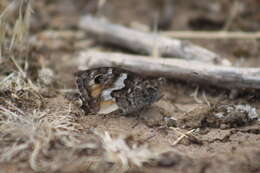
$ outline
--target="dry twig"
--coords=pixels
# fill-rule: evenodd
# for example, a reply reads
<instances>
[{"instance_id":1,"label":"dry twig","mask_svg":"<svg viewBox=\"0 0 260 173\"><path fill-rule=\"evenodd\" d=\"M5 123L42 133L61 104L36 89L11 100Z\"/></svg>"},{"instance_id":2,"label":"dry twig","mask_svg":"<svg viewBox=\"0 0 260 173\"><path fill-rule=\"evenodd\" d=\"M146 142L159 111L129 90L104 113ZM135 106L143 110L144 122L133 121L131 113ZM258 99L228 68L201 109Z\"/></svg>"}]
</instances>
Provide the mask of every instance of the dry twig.
<instances>
[{"instance_id":1,"label":"dry twig","mask_svg":"<svg viewBox=\"0 0 260 173\"><path fill-rule=\"evenodd\" d=\"M190 60L195 60L209 63L213 64L215 63L225 65L230 65L229 61L210 51L204 48L197 46L186 41L176 40L178 39L172 39L165 37L153 34L154 33L149 33L138 31L121 26L102 21L96 18L89 16L85 16L80 20L79 27L84 30L96 36L103 42L112 44L129 49L133 51L138 53L142 53L151 54L155 48L155 44L159 52L162 56L171 57L176 57L185 59Z\"/></svg>"},{"instance_id":2,"label":"dry twig","mask_svg":"<svg viewBox=\"0 0 260 173\"><path fill-rule=\"evenodd\" d=\"M219 87L231 89L231 88L250 89L260 89L260 68L243 68L222 66L212 65L201 63L177 59L148 58L144 56L136 56L117 53L110 53L88 52L83 52L78 59L78 63L82 69L106 66L119 67L145 75L157 76L161 76L192 82L196 82L202 84L210 85L214 85Z\"/></svg>"},{"instance_id":3,"label":"dry twig","mask_svg":"<svg viewBox=\"0 0 260 173\"><path fill-rule=\"evenodd\" d=\"M196 130L194 129L193 129L185 133L183 133L175 128L169 128L179 133L180 134L182 135L172 144L170 145L173 146L177 146L175 145L179 144L180 141L186 137L189 138L191 134Z\"/></svg>"},{"instance_id":4,"label":"dry twig","mask_svg":"<svg viewBox=\"0 0 260 173\"><path fill-rule=\"evenodd\" d=\"M251 39L255 40L256 39L260 39L260 32L250 32L232 31L169 31L165 32L160 33L164 36L172 37L176 38L185 39Z\"/></svg>"}]
</instances>

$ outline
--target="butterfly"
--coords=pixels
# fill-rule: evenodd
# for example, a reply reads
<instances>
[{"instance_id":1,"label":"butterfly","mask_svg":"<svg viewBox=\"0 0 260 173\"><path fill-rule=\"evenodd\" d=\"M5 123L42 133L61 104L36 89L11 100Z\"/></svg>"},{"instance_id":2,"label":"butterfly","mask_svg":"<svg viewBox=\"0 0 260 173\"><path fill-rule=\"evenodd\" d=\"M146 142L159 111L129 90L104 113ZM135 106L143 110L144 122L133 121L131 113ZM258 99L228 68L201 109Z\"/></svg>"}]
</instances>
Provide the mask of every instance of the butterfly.
<instances>
[{"instance_id":1,"label":"butterfly","mask_svg":"<svg viewBox=\"0 0 260 173\"><path fill-rule=\"evenodd\" d=\"M139 74L130 71L115 67L100 67L76 72L75 74L77 87L79 91L82 104L81 108L85 111L86 114L109 114L115 112L125 115L135 112L137 112L146 107L159 100L162 96L161 91L163 86L165 82L164 78L147 77L143 77Z\"/></svg>"}]
</instances>

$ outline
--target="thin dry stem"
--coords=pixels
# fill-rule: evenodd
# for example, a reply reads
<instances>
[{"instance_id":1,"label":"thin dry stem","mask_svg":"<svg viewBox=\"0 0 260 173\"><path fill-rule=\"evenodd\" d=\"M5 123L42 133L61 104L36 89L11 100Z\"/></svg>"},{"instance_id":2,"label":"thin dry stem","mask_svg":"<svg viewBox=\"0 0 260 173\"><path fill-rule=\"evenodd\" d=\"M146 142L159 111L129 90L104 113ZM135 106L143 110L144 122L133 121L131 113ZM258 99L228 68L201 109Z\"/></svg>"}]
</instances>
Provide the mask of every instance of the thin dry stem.
<instances>
[{"instance_id":1,"label":"thin dry stem","mask_svg":"<svg viewBox=\"0 0 260 173\"><path fill-rule=\"evenodd\" d=\"M250 32L232 31L165 31L167 32L162 32L160 33L164 36L167 36L175 38L186 39L226 39L249 39L253 40L260 39L260 32Z\"/></svg>"},{"instance_id":2,"label":"thin dry stem","mask_svg":"<svg viewBox=\"0 0 260 173\"><path fill-rule=\"evenodd\" d=\"M19 1L18 2L18 6L19 14L18 18L15 23L13 31L13 33L11 41L9 48L10 51L14 46L15 44L15 42L22 43L23 40L28 36L30 24L30 19L32 11L31 6L31 0L21 0ZM24 5L26 5L25 10L24 7L23 9Z\"/></svg>"},{"instance_id":3,"label":"thin dry stem","mask_svg":"<svg viewBox=\"0 0 260 173\"><path fill-rule=\"evenodd\" d=\"M237 17L239 12L241 8L241 2L235 1L234 1L232 6L230 12L229 16L228 16L225 24L223 28L223 30L227 31L227 29L228 31L230 27L235 18Z\"/></svg>"},{"instance_id":4,"label":"thin dry stem","mask_svg":"<svg viewBox=\"0 0 260 173\"><path fill-rule=\"evenodd\" d=\"M197 86L195 90L190 96L192 96L194 99L196 103L202 104L204 102L198 98L199 88L199 86Z\"/></svg>"},{"instance_id":5,"label":"thin dry stem","mask_svg":"<svg viewBox=\"0 0 260 173\"><path fill-rule=\"evenodd\" d=\"M37 159L40 152L42 145L41 147L41 143L40 141L36 141L34 144L34 148L31 155L30 159L29 163L30 161L30 165L33 170L37 172L44 171L44 167L43 169L38 163L39 162L38 159Z\"/></svg>"},{"instance_id":6,"label":"thin dry stem","mask_svg":"<svg viewBox=\"0 0 260 173\"><path fill-rule=\"evenodd\" d=\"M15 5L16 7L16 3L18 2L14 1L12 2L4 9L0 15L0 21L4 19L3 18L7 15L10 10L11 12L11 10Z\"/></svg>"},{"instance_id":7,"label":"thin dry stem","mask_svg":"<svg viewBox=\"0 0 260 173\"><path fill-rule=\"evenodd\" d=\"M10 56L12 57L10 57L12 61L20 73L22 74L23 78L27 80L30 86L33 90L38 91L38 87L35 85L33 83L30 79L26 74L24 71L14 58L15 57Z\"/></svg>"}]
</instances>

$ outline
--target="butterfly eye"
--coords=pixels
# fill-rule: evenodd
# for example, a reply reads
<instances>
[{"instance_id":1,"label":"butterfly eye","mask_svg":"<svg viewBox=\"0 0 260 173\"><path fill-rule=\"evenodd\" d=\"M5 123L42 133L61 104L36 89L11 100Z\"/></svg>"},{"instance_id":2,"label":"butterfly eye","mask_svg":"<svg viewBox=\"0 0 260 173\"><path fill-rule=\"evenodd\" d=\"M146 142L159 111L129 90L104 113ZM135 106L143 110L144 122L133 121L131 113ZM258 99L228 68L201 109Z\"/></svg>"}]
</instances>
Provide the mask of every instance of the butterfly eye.
<instances>
[{"instance_id":1,"label":"butterfly eye","mask_svg":"<svg viewBox=\"0 0 260 173\"><path fill-rule=\"evenodd\" d=\"M95 82L95 84L99 84L103 83L105 79L104 75L97 75L94 80Z\"/></svg>"}]
</instances>

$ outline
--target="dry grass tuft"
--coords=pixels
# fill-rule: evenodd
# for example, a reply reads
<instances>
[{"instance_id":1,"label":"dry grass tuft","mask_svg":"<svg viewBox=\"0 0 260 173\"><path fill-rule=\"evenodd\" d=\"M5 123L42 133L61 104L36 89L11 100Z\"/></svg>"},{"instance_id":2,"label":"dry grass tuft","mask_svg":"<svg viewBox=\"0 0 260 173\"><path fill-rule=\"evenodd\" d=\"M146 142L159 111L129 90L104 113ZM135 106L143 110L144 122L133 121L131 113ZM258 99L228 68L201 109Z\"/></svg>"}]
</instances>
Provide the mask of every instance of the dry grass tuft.
<instances>
[{"instance_id":1,"label":"dry grass tuft","mask_svg":"<svg viewBox=\"0 0 260 173\"><path fill-rule=\"evenodd\" d=\"M19 12L18 18L15 23L13 30L12 38L11 41L9 49L12 49L16 42L17 43L23 43L24 40L28 35L29 34L30 22L32 11L31 5L32 1L30 0L18 0L20 1L16 1L17 8Z\"/></svg>"},{"instance_id":2,"label":"dry grass tuft","mask_svg":"<svg viewBox=\"0 0 260 173\"><path fill-rule=\"evenodd\" d=\"M26 161L34 171L48 171L53 172L64 169L64 165L74 166L79 167L78 163L84 163L85 168L90 160L88 156L92 156L94 159L94 155L98 154L97 150L100 146L94 135L89 134L82 132L82 128L76 121L75 116L69 112L54 112L45 110L43 111L35 111L31 113L25 112L17 107L13 106L13 110L8 109L1 105L0 106L0 127L1 131L0 136L1 140L0 145L1 145L0 154L0 162L5 163L5 162L12 163L21 163L22 161Z\"/></svg>"},{"instance_id":3,"label":"dry grass tuft","mask_svg":"<svg viewBox=\"0 0 260 173\"><path fill-rule=\"evenodd\" d=\"M28 46L27 39L29 35L30 25L31 16L33 11L32 10L32 6L33 0L14 0L11 2L6 0L2 0L0 3L0 11L1 9L0 16L0 64L2 58L7 57L14 55L13 48L15 48L22 51L28 50Z\"/></svg>"},{"instance_id":4,"label":"dry grass tuft","mask_svg":"<svg viewBox=\"0 0 260 173\"><path fill-rule=\"evenodd\" d=\"M132 167L142 167L144 163L147 163L154 159L158 158L160 154L159 152L155 152L148 148L148 145L138 143L138 141L134 141L134 140L131 136L127 137L122 137L112 138L110 134L108 132L100 133L96 132L96 134L100 137L102 141L102 145L105 151L104 154L104 159L106 162L113 163L118 167L123 170L126 170Z\"/></svg>"}]
</instances>

